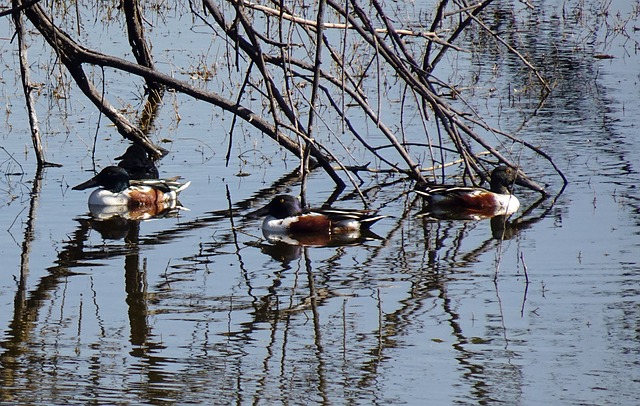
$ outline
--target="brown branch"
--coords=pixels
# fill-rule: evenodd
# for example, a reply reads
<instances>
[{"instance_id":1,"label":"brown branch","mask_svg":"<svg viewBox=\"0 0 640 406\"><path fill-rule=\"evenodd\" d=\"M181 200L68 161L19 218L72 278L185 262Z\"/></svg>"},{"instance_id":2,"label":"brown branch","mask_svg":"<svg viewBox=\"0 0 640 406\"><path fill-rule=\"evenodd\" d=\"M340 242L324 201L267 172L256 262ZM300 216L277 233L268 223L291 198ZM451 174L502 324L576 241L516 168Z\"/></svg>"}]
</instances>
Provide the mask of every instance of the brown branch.
<instances>
[{"instance_id":1,"label":"brown branch","mask_svg":"<svg viewBox=\"0 0 640 406\"><path fill-rule=\"evenodd\" d=\"M33 92L33 88L30 78L30 72L27 55L27 47L25 43L25 32L22 21L22 15L19 11L22 6L20 0L14 0L13 7L15 11L12 15L16 29L19 53L20 68L22 84L25 97L31 132L31 138L39 168L46 166L62 166L49 163L46 161L41 139L37 115L34 103Z\"/></svg>"},{"instance_id":2,"label":"brown branch","mask_svg":"<svg viewBox=\"0 0 640 406\"><path fill-rule=\"evenodd\" d=\"M110 67L159 82L168 87L191 96L200 100L206 101L237 115L276 141L282 146L296 155L301 157L301 150L297 144L253 111L218 95L195 87L152 69L115 57L99 53L85 48L77 44L65 33L55 27L40 7L36 5L25 10L25 14L50 44L57 53L86 96L114 123L122 135L149 148L156 148L137 127L132 125L114 108L107 102L102 100L101 95L87 78L82 68L84 63L105 67ZM311 153L318 161L330 166L329 162L315 147Z\"/></svg>"},{"instance_id":3,"label":"brown branch","mask_svg":"<svg viewBox=\"0 0 640 406\"><path fill-rule=\"evenodd\" d=\"M351 29L354 27L350 24L322 22L319 26L317 21L306 19L284 11L284 8L278 9L247 1L242 1L245 7L260 11L268 15L273 15L300 25L315 28L321 26L324 29ZM436 43L461 51L462 48L446 42L439 37L435 30L429 31L417 31L406 29L393 29L397 34L405 36L420 37L428 39ZM382 34L390 32L384 28L376 28L375 31Z\"/></svg>"},{"instance_id":4,"label":"brown branch","mask_svg":"<svg viewBox=\"0 0 640 406\"><path fill-rule=\"evenodd\" d=\"M82 64L89 61L95 53L77 44L64 32L55 26L39 5L39 3L25 9L24 13L27 17L41 33L45 39L58 54L62 62L68 70L82 91L94 104L104 114L113 122L122 136L144 146L158 156L162 155L162 150L153 144L141 130L131 124L121 113L105 100L93 84L86 76L82 68Z\"/></svg>"},{"instance_id":5,"label":"brown branch","mask_svg":"<svg viewBox=\"0 0 640 406\"><path fill-rule=\"evenodd\" d=\"M116 126L122 135L139 143L149 142L144 134L108 103L87 77L84 70L86 64L117 69L144 78L148 87L164 86L212 104L232 113L235 119L242 119L267 135L300 158L305 171L305 149L321 165L337 184L345 185L330 163L334 161L342 165L329 148L314 139L317 122L323 118L318 111L326 105L341 118L349 133L375 156L390 167L417 180L423 180L423 174L403 139L404 132L396 134L382 118L382 89L378 88L377 107L370 102L361 82L366 75L377 75L379 87L383 73L390 69L405 89L402 101L404 106L408 92L416 99L423 122L433 115L437 127L440 150L447 135L464 164L468 175L484 173L483 164L473 153L472 148L479 144L501 162L514 166L502 153L472 130L468 124L477 121L456 110L436 90L446 86L430 75L429 55L438 35L423 35L427 48L425 57L417 61L412 49L423 49L419 43L413 48L403 37L412 33L396 28L379 0L360 5L359 0L352 0L339 4L333 0L323 0L317 5L315 21L303 19L275 0L272 8L242 0L227 0L233 8L234 20L228 23L218 4L211 0L203 0L203 20L214 31L221 28L229 45L226 55L236 55L236 67L248 62L243 86L232 101L179 80L155 70L144 36L138 0L122 0L128 22L129 40L138 64L84 48L54 25L37 4L25 9L25 13L57 53L83 92ZM387 141L380 146L372 146L349 119L345 99L374 124ZM355 33L359 41L355 56L363 50L371 60L365 62L364 72L355 72L346 59L347 31ZM249 8L277 18L279 41L270 39L269 27L266 34L258 32ZM466 26L476 21L482 24L475 16L490 4L492 0L485 0L472 7L472 14L462 21L430 65L435 64ZM269 104L268 117L263 117L242 105L248 87L254 87ZM315 44L315 55L299 60L292 58L293 33L300 35L300 43L311 56ZM343 49L339 51L334 48L325 34L329 28L344 29ZM433 32L442 22L448 0L441 0L431 27ZM399 165L384 157L379 149L392 147L404 163ZM497 131L486 125L482 126L495 134L500 134L538 153L542 152L531 145ZM344 23L335 25L325 22L325 18L336 14L324 10L325 5L334 11ZM341 89L342 105L333 98L332 89ZM333 63L323 68L322 56L328 52ZM425 127L429 151L433 147L429 133ZM233 143L233 126L226 160ZM305 126L301 122L306 113L308 121ZM341 73L334 76L331 69L336 69ZM524 61L528 69L536 69ZM437 161L431 153L431 162ZM440 161L445 161L442 151ZM343 146L348 143L337 140Z\"/></svg>"},{"instance_id":6,"label":"brown branch","mask_svg":"<svg viewBox=\"0 0 640 406\"><path fill-rule=\"evenodd\" d=\"M122 5L127 25L127 29L128 39L134 56L139 64L148 68L155 69L150 50L145 39L144 30L142 23L142 19L139 2L138 0L123 0ZM160 104L164 94L164 87L156 81L147 79L146 82L148 92L148 96L140 118L140 126L143 133L148 134L149 129L159 110ZM154 149L148 152L155 153Z\"/></svg>"},{"instance_id":7,"label":"brown branch","mask_svg":"<svg viewBox=\"0 0 640 406\"><path fill-rule=\"evenodd\" d=\"M472 21L471 17L469 17L461 22L451 35L449 37L446 42L449 43L453 43ZM477 15L487 7L494 0L485 0L480 3L472 7L473 9L471 15ZM432 70L444 56L449 49L448 47L444 47L428 65Z\"/></svg>"},{"instance_id":8,"label":"brown branch","mask_svg":"<svg viewBox=\"0 0 640 406\"><path fill-rule=\"evenodd\" d=\"M313 76L311 94L309 105L307 130L307 135L312 139L314 132L314 122L316 110L321 67L322 63L323 37L323 24L326 0L318 0L317 5L316 29L314 66L317 68L313 70ZM302 180L301 184L302 192L302 204L306 204L306 181L308 173L308 165L307 160L309 156L310 148L310 142L307 140L302 161Z\"/></svg>"},{"instance_id":9,"label":"brown branch","mask_svg":"<svg viewBox=\"0 0 640 406\"><path fill-rule=\"evenodd\" d=\"M145 39L140 8L138 0L123 0L122 4L127 27L128 40L137 63L148 68L154 69L154 65L150 50ZM147 85L152 90L161 91L162 87L156 82L147 79Z\"/></svg>"},{"instance_id":10,"label":"brown branch","mask_svg":"<svg viewBox=\"0 0 640 406\"><path fill-rule=\"evenodd\" d=\"M14 2L14 3L10 9L0 12L0 17L8 16L9 15L14 13L18 13L31 6L41 1L42 0L32 0L19 4L14 4L17 2Z\"/></svg>"},{"instance_id":11,"label":"brown branch","mask_svg":"<svg viewBox=\"0 0 640 406\"><path fill-rule=\"evenodd\" d=\"M265 61L266 56L262 53L256 38L251 34L253 31L250 24L240 8L238 2L232 2L236 6L237 16L250 38L251 43L239 35L235 26L230 26L226 23L222 14L214 2L210 0L203 0L203 5L212 15L220 27L224 29L227 34L256 65L263 76L268 93L269 101L274 119L274 123L278 122L276 112L275 103L295 127L299 134L303 134L304 130L295 114L279 91L268 72ZM311 145L310 153L339 187L345 187L344 182L333 169L328 159L315 147ZM280 143L279 136L273 138ZM302 152L296 155L302 157ZM299 150L299 146L295 149Z\"/></svg>"}]
</instances>

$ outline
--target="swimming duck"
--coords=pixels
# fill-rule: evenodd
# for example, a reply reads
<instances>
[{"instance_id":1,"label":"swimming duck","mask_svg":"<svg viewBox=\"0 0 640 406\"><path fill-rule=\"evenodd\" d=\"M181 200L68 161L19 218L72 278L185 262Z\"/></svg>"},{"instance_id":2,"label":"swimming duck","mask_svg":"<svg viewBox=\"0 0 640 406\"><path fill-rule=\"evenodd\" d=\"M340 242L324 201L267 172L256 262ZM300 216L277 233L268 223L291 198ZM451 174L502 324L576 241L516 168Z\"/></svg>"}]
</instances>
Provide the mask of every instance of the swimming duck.
<instances>
[{"instance_id":1,"label":"swimming duck","mask_svg":"<svg viewBox=\"0 0 640 406\"><path fill-rule=\"evenodd\" d=\"M421 186L415 189L415 192L424 197L428 205L427 211L437 214L444 213L461 218L487 218L500 215L508 216L516 212L520 206L519 200L511 192L511 188L514 183L518 183L517 170L506 166L498 166L492 171L489 190L479 187L436 185Z\"/></svg>"},{"instance_id":2,"label":"swimming duck","mask_svg":"<svg viewBox=\"0 0 640 406\"><path fill-rule=\"evenodd\" d=\"M81 190L101 186L89 196L89 205L104 206L126 206L130 208L176 201L179 194L189 186L191 182L179 183L175 179L153 180L131 180L126 170L117 166L108 166L103 169L94 177L72 188L74 190Z\"/></svg>"},{"instance_id":3,"label":"swimming duck","mask_svg":"<svg viewBox=\"0 0 640 406\"><path fill-rule=\"evenodd\" d=\"M339 234L362 231L366 229L379 220L387 216L379 215L373 210L334 209L322 208L324 209L303 210L299 199L293 196L284 194L274 197L267 206L251 214L255 216L266 215L262 225L263 233L302 235L307 234Z\"/></svg>"}]
</instances>

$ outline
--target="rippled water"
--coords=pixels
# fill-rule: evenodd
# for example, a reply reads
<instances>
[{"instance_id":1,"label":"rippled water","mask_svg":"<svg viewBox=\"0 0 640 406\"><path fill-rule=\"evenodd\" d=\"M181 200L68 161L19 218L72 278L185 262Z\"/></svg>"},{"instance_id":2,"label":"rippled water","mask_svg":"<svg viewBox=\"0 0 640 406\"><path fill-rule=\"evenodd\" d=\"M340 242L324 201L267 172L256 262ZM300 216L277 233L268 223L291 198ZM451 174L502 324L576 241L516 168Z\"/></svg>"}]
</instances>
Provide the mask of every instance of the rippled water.
<instances>
[{"instance_id":1,"label":"rippled water","mask_svg":"<svg viewBox=\"0 0 640 406\"><path fill-rule=\"evenodd\" d=\"M355 245L317 247L275 246L262 240L259 221L243 216L266 202L274 191L299 193L299 180L284 176L295 168L295 161L281 159L269 142L247 131L243 157L224 167L226 117L185 97L169 98L158 121L159 138L169 138L171 154L161 161L160 170L166 176L178 174L194 182L180 200L191 210L174 217L144 222L97 222L87 213L86 194L69 189L92 175L90 150L98 116L81 98L67 101L69 116L44 122L48 159L65 165L35 175L20 94L11 72L3 72L3 98L10 111L3 122L0 239L5 264L0 279L0 401L6 404L185 404L189 403L286 404L316 403L389 404L636 404L640 402L640 208L637 129L639 83L638 32L633 19L625 34L606 36L604 28L590 33L568 17L577 9L569 3L536 2L535 25L516 24L520 49L557 81L553 93L540 107L536 98L519 97L523 71L510 53L474 56L446 74L465 81L473 71L485 86L474 90L473 106L501 127L546 150L571 182L561 195L562 182L546 162L523 154L521 163L533 178L545 183L554 196L508 223L504 242L492 238L492 222L428 221L414 216L422 208L409 183L384 175L366 177L362 187L374 207L391 216L374 225L377 237ZM103 121L98 135L98 165L106 165L127 146ZM332 185L320 171L310 177L308 200L319 205L332 193ZM539 199L538 194L518 189L525 210ZM347 193L335 205L359 208L360 201ZM2 58L15 67L13 46L4 41ZM493 29L506 32L515 28L502 20ZM611 5L627 14L631 8L622 2ZM611 54L615 59L596 59L599 54Z\"/></svg>"}]
</instances>

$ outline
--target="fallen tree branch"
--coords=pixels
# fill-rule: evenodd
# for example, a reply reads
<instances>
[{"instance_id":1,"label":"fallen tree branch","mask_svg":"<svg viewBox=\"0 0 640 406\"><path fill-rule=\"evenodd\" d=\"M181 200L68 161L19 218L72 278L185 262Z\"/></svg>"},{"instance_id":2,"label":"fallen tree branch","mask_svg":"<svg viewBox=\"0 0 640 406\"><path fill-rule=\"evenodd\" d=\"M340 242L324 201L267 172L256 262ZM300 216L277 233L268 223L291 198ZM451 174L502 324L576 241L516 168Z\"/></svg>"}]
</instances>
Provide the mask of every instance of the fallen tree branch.
<instances>
[{"instance_id":1,"label":"fallen tree branch","mask_svg":"<svg viewBox=\"0 0 640 406\"><path fill-rule=\"evenodd\" d=\"M231 113L233 118L225 159L228 165L235 140L233 134L239 120L251 125L300 159L303 177L309 165L317 162L338 186L344 186L344 168L367 168L368 164L345 165L340 158L358 161L350 149L350 142L365 147L366 161L370 154L380 163L417 181L424 181L424 167L448 161L452 150L464 164L465 178L475 183L474 174L485 176L487 164L503 163L515 167L519 166L503 150L500 136L552 161L544 152L529 143L491 128L476 112L458 111L456 99L462 99L457 89L436 79L431 72L448 50L463 50L454 43L466 27L476 23L487 30L478 16L493 0L484 0L474 5L458 4L456 11L467 18L446 28L444 19L452 14L448 7L457 1L440 0L431 24L409 30L395 26L398 21L379 0L362 3L357 0L338 3L334 0L325 0L298 13L302 4L272 2L272 7L243 0L189 2L191 12L226 43L226 59L230 79L243 83L229 98L159 71L154 67L150 50L144 36L141 11L136 0L122 0L131 47L137 63L84 47L55 25L37 2L24 9L25 14L55 51L84 94L117 128L124 137L142 145L156 153L161 151L145 136L162 97L160 92L165 87L211 104ZM86 71L88 65L103 68L107 67L143 78L150 93L139 125L135 126L99 92ZM405 112L415 112L424 129L425 142L406 131ZM394 124L387 109L390 89L402 92L398 124ZM477 133L475 123L497 137L499 145L484 139ZM480 160L473 150L479 146L496 160ZM539 72L520 55L523 65L543 79ZM255 96L256 92L261 111L251 109ZM341 131L330 127L334 120L340 120ZM266 24L255 24L255 19L266 15ZM437 34L452 32L445 42ZM532 189L545 192L538 184L530 183ZM333 145L345 150L338 155ZM357 191L359 185L347 174ZM315 12L315 19L303 18ZM337 17L341 22L325 21ZM412 143L422 148L408 148Z\"/></svg>"}]
</instances>

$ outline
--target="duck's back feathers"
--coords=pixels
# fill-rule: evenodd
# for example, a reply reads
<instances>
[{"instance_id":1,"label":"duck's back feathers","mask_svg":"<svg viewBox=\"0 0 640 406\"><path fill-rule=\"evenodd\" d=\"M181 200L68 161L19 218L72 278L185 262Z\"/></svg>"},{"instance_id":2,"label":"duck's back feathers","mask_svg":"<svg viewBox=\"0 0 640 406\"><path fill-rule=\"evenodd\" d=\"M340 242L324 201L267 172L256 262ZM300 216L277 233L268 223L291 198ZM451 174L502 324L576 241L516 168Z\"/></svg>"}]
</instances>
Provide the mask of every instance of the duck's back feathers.
<instances>
[{"instance_id":1,"label":"duck's back feathers","mask_svg":"<svg viewBox=\"0 0 640 406\"><path fill-rule=\"evenodd\" d=\"M357 230L370 228L374 223L388 216L382 215L378 215L376 210L339 209L321 208L323 209L312 209L313 212L326 216L331 222L333 228L340 228L346 230Z\"/></svg>"}]
</instances>

